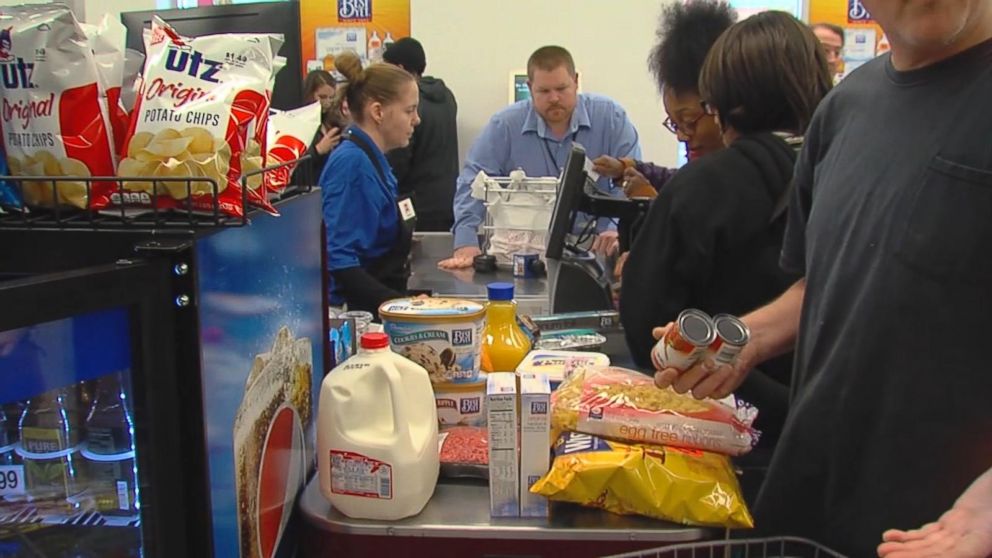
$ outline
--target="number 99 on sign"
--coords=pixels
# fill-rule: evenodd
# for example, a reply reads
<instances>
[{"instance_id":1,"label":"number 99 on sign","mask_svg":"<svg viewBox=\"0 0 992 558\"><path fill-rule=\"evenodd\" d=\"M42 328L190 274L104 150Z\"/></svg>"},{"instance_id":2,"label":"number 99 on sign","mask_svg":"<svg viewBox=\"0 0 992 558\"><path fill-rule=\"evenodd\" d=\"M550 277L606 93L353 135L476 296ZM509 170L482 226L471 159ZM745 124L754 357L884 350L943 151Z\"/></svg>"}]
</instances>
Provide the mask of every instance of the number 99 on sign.
<instances>
[{"instance_id":1,"label":"number 99 on sign","mask_svg":"<svg viewBox=\"0 0 992 558\"><path fill-rule=\"evenodd\" d=\"M23 465L15 465L11 466L0 466L0 496L24 494L24 469Z\"/></svg>"}]
</instances>

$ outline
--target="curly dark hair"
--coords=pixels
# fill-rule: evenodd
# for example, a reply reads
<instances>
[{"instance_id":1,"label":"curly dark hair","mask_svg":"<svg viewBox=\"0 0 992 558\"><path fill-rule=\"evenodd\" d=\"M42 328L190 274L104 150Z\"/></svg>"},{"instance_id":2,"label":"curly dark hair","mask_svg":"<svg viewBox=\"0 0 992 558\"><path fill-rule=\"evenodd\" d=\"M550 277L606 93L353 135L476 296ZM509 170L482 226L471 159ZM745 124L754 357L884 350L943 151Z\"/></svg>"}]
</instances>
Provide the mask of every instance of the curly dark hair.
<instances>
[{"instance_id":1,"label":"curly dark hair","mask_svg":"<svg viewBox=\"0 0 992 558\"><path fill-rule=\"evenodd\" d=\"M737 13L726 0L690 0L689 2L675 1L663 10L656 35L658 41L648 57L648 65L657 82L660 91L664 87L670 87L678 94L697 92L699 75L707 54L717 38L737 20Z\"/></svg>"}]
</instances>

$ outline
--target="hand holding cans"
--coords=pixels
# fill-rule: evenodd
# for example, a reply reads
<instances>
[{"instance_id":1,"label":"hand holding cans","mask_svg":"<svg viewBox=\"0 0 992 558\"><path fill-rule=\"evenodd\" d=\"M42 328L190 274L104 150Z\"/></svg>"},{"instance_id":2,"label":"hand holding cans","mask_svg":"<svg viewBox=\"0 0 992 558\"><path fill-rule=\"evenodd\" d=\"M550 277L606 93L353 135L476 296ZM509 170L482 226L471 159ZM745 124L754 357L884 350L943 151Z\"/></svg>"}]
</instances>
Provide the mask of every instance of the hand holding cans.
<instances>
[{"instance_id":1,"label":"hand holding cans","mask_svg":"<svg viewBox=\"0 0 992 558\"><path fill-rule=\"evenodd\" d=\"M673 368L683 372L707 358L712 359L717 365L732 364L750 339L750 332L747 326L737 317L727 314L720 314L712 318L702 310L688 309L681 312L672 326L658 342L652 350L651 355L652 361L657 370Z\"/></svg>"}]
</instances>

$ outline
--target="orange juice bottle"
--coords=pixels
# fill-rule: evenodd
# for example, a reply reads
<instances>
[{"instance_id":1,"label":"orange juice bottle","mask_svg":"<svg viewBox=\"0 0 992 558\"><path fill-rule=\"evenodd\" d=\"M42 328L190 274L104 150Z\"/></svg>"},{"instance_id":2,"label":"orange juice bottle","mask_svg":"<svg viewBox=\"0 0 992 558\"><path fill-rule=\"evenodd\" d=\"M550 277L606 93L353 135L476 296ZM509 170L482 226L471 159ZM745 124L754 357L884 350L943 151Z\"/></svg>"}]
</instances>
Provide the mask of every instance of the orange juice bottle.
<instances>
[{"instance_id":1,"label":"orange juice bottle","mask_svg":"<svg viewBox=\"0 0 992 558\"><path fill-rule=\"evenodd\" d=\"M514 285L509 283L491 283L487 286L489 301L486 311L486 324L482 334L481 363L482 370L488 372L513 372L531 349L531 340L518 325L516 314L516 304L513 299Z\"/></svg>"}]
</instances>

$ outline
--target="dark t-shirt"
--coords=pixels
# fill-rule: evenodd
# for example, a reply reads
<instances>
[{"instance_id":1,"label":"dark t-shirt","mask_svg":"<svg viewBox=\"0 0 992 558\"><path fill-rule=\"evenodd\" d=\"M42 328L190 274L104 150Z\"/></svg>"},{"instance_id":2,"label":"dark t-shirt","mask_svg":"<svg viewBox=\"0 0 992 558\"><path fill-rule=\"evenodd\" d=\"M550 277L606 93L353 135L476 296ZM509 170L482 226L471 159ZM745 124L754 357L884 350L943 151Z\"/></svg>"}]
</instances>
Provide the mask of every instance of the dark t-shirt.
<instances>
[{"instance_id":1,"label":"dark t-shirt","mask_svg":"<svg viewBox=\"0 0 992 558\"><path fill-rule=\"evenodd\" d=\"M797 348L791 415L755 511L758 528L771 533L804 535L853 556L873 556L885 528L913 528L937 519L973 480L992 465L992 368L987 347L992 343L992 45L991 41L921 71L896 72L887 55L872 61L843 81L822 103L810 129L798 166L782 261L784 268L803 273L807 281Z\"/></svg>"}]
</instances>

